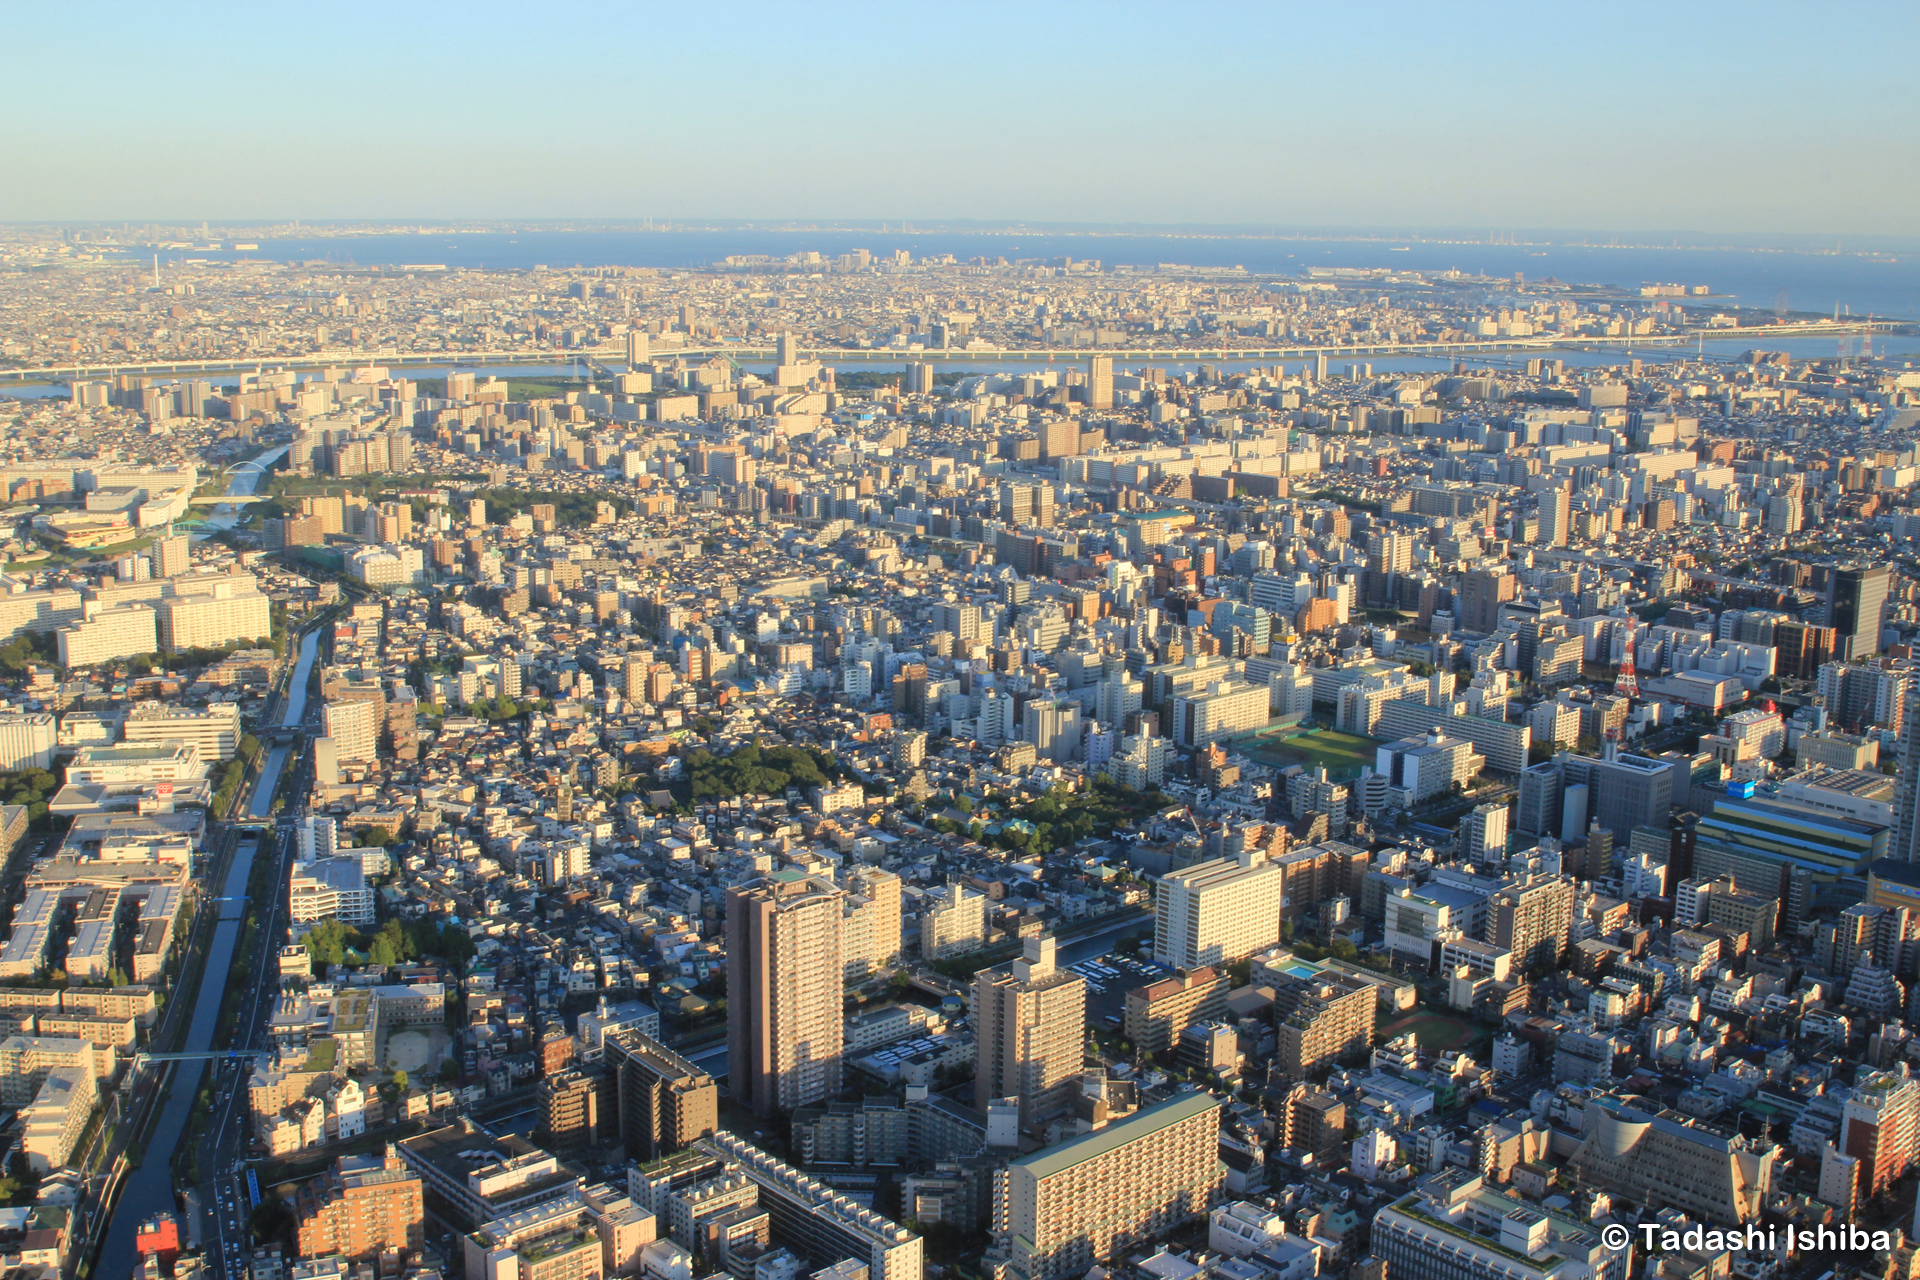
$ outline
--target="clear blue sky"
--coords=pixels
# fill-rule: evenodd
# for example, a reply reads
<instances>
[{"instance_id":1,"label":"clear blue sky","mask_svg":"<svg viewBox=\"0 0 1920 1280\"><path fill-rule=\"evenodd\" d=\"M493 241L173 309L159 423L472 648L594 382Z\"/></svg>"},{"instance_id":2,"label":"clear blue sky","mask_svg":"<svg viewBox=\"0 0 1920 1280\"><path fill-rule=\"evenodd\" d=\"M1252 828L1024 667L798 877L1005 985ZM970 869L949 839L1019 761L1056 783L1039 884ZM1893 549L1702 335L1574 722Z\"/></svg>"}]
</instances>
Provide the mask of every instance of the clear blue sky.
<instances>
[{"instance_id":1,"label":"clear blue sky","mask_svg":"<svg viewBox=\"0 0 1920 1280\"><path fill-rule=\"evenodd\" d=\"M438 4L13 4L0 31L0 220L495 217L954 219L1920 235L1920 115L1911 96L1920 4L1614 3L1008 4Z\"/></svg>"}]
</instances>

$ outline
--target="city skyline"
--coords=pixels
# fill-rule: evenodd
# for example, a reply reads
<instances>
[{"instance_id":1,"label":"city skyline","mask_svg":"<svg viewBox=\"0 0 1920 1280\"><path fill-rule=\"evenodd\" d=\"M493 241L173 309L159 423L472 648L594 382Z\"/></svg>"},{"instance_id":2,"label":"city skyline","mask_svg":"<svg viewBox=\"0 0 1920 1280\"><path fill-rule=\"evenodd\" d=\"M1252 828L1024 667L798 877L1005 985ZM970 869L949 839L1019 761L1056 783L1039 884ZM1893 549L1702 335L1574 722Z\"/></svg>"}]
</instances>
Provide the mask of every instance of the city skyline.
<instances>
[{"instance_id":1,"label":"city skyline","mask_svg":"<svg viewBox=\"0 0 1920 1280\"><path fill-rule=\"evenodd\" d=\"M968 9L961 39L933 19L860 5L746 10L747 42L717 44L703 15L573 8L536 27L511 27L500 9L419 5L396 12L349 5L264 14L212 6L196 24L110 4L82 11L114 34L75 71L73 10L22 14L15 22L16 74L0 95L23 127L0 145L12 182L0 201L2 220L586 218L985 220L1179 226L1534 227L1891 237L1916 233L1915 122L1883 108L1914 20L1909 9L1849 5L1813 28L1753 7L1522 9L1509 6L1378 6L1363 15L1219 5L1181 26L1150 8ZM175 72L210 58L228 71L182 93ZM424 66L393 61L392 49L421 52ZM377 31L363 50L344 32Z\"/></svg>"}]
</instances>

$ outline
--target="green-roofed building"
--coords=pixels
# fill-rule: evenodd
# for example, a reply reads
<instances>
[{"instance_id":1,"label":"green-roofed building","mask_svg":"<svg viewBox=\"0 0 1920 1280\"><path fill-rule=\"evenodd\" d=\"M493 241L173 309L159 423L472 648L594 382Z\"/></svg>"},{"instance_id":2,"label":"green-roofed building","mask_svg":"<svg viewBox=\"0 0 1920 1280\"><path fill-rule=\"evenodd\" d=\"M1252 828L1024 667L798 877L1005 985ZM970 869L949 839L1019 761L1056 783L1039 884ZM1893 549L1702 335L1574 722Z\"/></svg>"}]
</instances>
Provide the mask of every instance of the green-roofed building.
<instances>
[{"instance_id":1,"label":"green-roofed building","mask_svg":"<svg viewBox=\"0 0 1920 1280\"><path fill-rule=\"evenodd\" d=\"M996 1249L1014 1274L1026 1280L1064 1280L1210 1210L1220 1198L1225 1172L1219 1156L1219 1099L1198 1090L1143 1109L1097 1130L1012 1161L996 1189Z\"/></svg>"}]
</instances>

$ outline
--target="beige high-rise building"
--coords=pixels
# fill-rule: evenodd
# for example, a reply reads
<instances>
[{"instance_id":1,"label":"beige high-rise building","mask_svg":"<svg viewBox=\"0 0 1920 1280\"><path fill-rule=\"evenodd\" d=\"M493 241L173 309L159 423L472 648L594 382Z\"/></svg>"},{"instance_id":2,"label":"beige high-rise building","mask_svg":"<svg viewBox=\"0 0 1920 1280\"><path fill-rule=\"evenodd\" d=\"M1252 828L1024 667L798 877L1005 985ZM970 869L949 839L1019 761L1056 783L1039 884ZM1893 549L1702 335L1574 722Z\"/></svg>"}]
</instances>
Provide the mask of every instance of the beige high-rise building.
<instances>
[{"instance_id":1,"label":"beige high-rise building","mask_svg":"<svg viewBox=\"0 0 1920 1280\"><path fill-rule=\"evenodd\" d=\"M301 1187L294 1201L297 1244L302 1256L336 1255L351 1260L372 1261L389 1249L416 1254L424 1244L424 1184L419 1175L406 1167L395 1148L389 1145L384 1156L349 1156L338 1158L333 1169Z\"/></svg>"},{"instance_id":2,"label":"beige high-rise building","mask_svg":"<svg viewBox=\"0 0 1920 1280\"><path fill-rule=\"evenodd\" d=\"M929 890L927 908L921 917L921 955L924 960L931 961L961 956L980 949L985 945L987 933L985 896L956 883Z\"/></svg>"},{"instance_id":3,"label":"beige high-rise building","mask_svg":"<svg viewBox=\"0 0 1920 1280\"><path fill-rule=\"evenodd\" d=\"M1277 989L1274 1004L1278 1045L1276 1063L1283 1074L1292 1079L1305 1079L1316 1070L1371 1048L1375 1023L1377 994L1373 986L1359 978L1331 971L1313 978L1287 981Z\"/></svg>"},{"instance_id":4,"label":"beige high-rise building","mask_svg":"<svg viewBox=\"0 0 1920 1280\"><path fill-rule=\"evenodd\" d=\"M1194 1091L1143 1109L1094 1131L1019 1158L995 1176L993 1220L994 1252L1020 1280L1065 1280L1210 1210L1221 1197L1225 1170L1219 1158L1219 1100L1205 1091Z\"/></svg>"},{"instance_id":5,"label":"beige high-rise building","mask_svg":"<svg viewBox=\"0 0 1920 1280\"><path fill-rule=\"evenodd\" d=\"M875 867L859 866L847 874L845 886L848 894L845 912L844 981L851 985L890 975L900 965L902 950L902 890L899 876Z\"/></svg>"},{"instance_id":6,"label":"beige high-rise building","mask_svg":"<svg viewBox=\"0 0 1920 1280\"><path fill-rule=\"evenodd\" d=\"M1540 875L1526 883L1502 889L1490 898L1485 940L1511 952L1517 969L1556 969L1570 946L1575 895L1573 883L1558 876Z\"/></svg>"},{"instance_id":7,"label":"beige high-rise building","mask_svg":"<svg viewBox=\"0 0 1920 1280\"><path fill-rule=\"evenodd\" d=\"M131 656L154 653L159 649L155 610L143 605L93 610L91 601L84 620L60 627L56 633L59 661L64 668L82 667Z\"/></svg>"},{"instance_id":8,"label":"beige high-rise building","mask_svg":"<svg viewBox=\"0 0 1920 1280\"><path fill-rule=\"evenodd\" d=\"M337 762L370 762L376 759L382 707L367 701L336 701L327 703L322 710L323 734L334 741Z\"/></svg>"},{"instance_id":9,"label":"beige high-rise building","mask_svg":"<svg viewBox=\"0 0 1920 1280\"><path fill-rule=\"evenodd\" d=\"M211 583L200 580L204 588L189 594L170 596L156 602L159 639L162 646L173 653L194 648L213 648L244 640L263 639L271 635L271 599L259 590L251 576L220 579Z\"/></svg>"},{"instance_id":10,"label":"beige high-rise building","mask_svg":"<svg viewBox=\"0 0 1920 1280\"><path fill-rule=\"evenodd\" d=\"M1022 958L1005 967L980 971L975 977L973 1006L976 1040L976 1100L1018 1097L1023 1123L1045 1118L1065 1107L1084 1064L1086 986L1079 974L1056 967L1056 939L1044 936L1024 940Z\"/></svg>"},{"instance_id":11,"label":"beige high-rise building","mask_svg":"<svg viewBox=\"0 0 1920 1280\"><path fill-rule=\"evenodd\" d=\"M1088 408L1098 410L1111 409L1113 405L1114 387L1113 362L1110 356L1094 356L1089 359L1086 391Z\"/></svg>"},{"instance_id":12,"label":"beige high-rise building","mask_svg":"<svg viewBox=\"0 0 1920 1280\"><path fill-rule=\"evenodd\" d=\"M1155 958L1159 963L1179 970L1229 964L1279 942L1286 873L1257 850L1246 850L1234 858L1219 858L1193 865L1161 878L1155 894Z\"/></svg>"},{"instance_id":13,"label":"beige high-rise building","mask_svg":"<svg viewBox=\"0 0 1920 1280\"><path fill-rule=\"evenodd\" d=\"M1570 494L1566 488L1555 488L1541 493L1540 498L1537 541L1541 545L1564 546L1569 544L1571 530L1570 507Z\"/></svg>"},{"instance_id":14,"label":"beige high-rise building","mask_svg":"<svg viewBox=\"0 0 1920 1280\"><path fill-rule=\"evenodd\" d=\"M842 1078L845 893L827 879L792 869L728 890L726 937L729 970L729 1070L732 1095L762 1117L827 1100L839 1092Z\"/></svg>"},{"instance_id":15,"label":"beige high-rise building","mask_svg":"<svg viewBox=\"0 0 1920 1280\"><path fill-rule=\"evenodd\" d=\"M190 572L190 538L182 533L156 538L150 547L151 575L156 578L173 578Z\"/></svg>"}]
</instances>

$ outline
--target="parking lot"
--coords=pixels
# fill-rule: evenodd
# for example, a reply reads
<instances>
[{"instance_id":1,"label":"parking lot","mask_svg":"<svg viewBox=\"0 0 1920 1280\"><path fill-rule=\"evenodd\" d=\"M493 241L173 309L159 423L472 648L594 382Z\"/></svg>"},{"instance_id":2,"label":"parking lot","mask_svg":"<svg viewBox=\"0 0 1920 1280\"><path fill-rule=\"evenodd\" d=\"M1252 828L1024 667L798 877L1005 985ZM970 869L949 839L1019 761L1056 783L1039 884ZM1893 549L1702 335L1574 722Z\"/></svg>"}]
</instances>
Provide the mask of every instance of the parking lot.
<instances>
[{"instance_id":1,"label":"parking lot","mask_svg":"<svg viewBox=\"0 0 1920 1280\"><path fill-rule=\"evenodd\" d=\"M1118 1032L1124 1019L1125 997L1127 992L1165 977L1173 971L1146 959L1111 952L1064 967L1080 975L1087 982L1087 1017L1089 1025L1104 1031Z\"/></svg>"}]
</instances>

